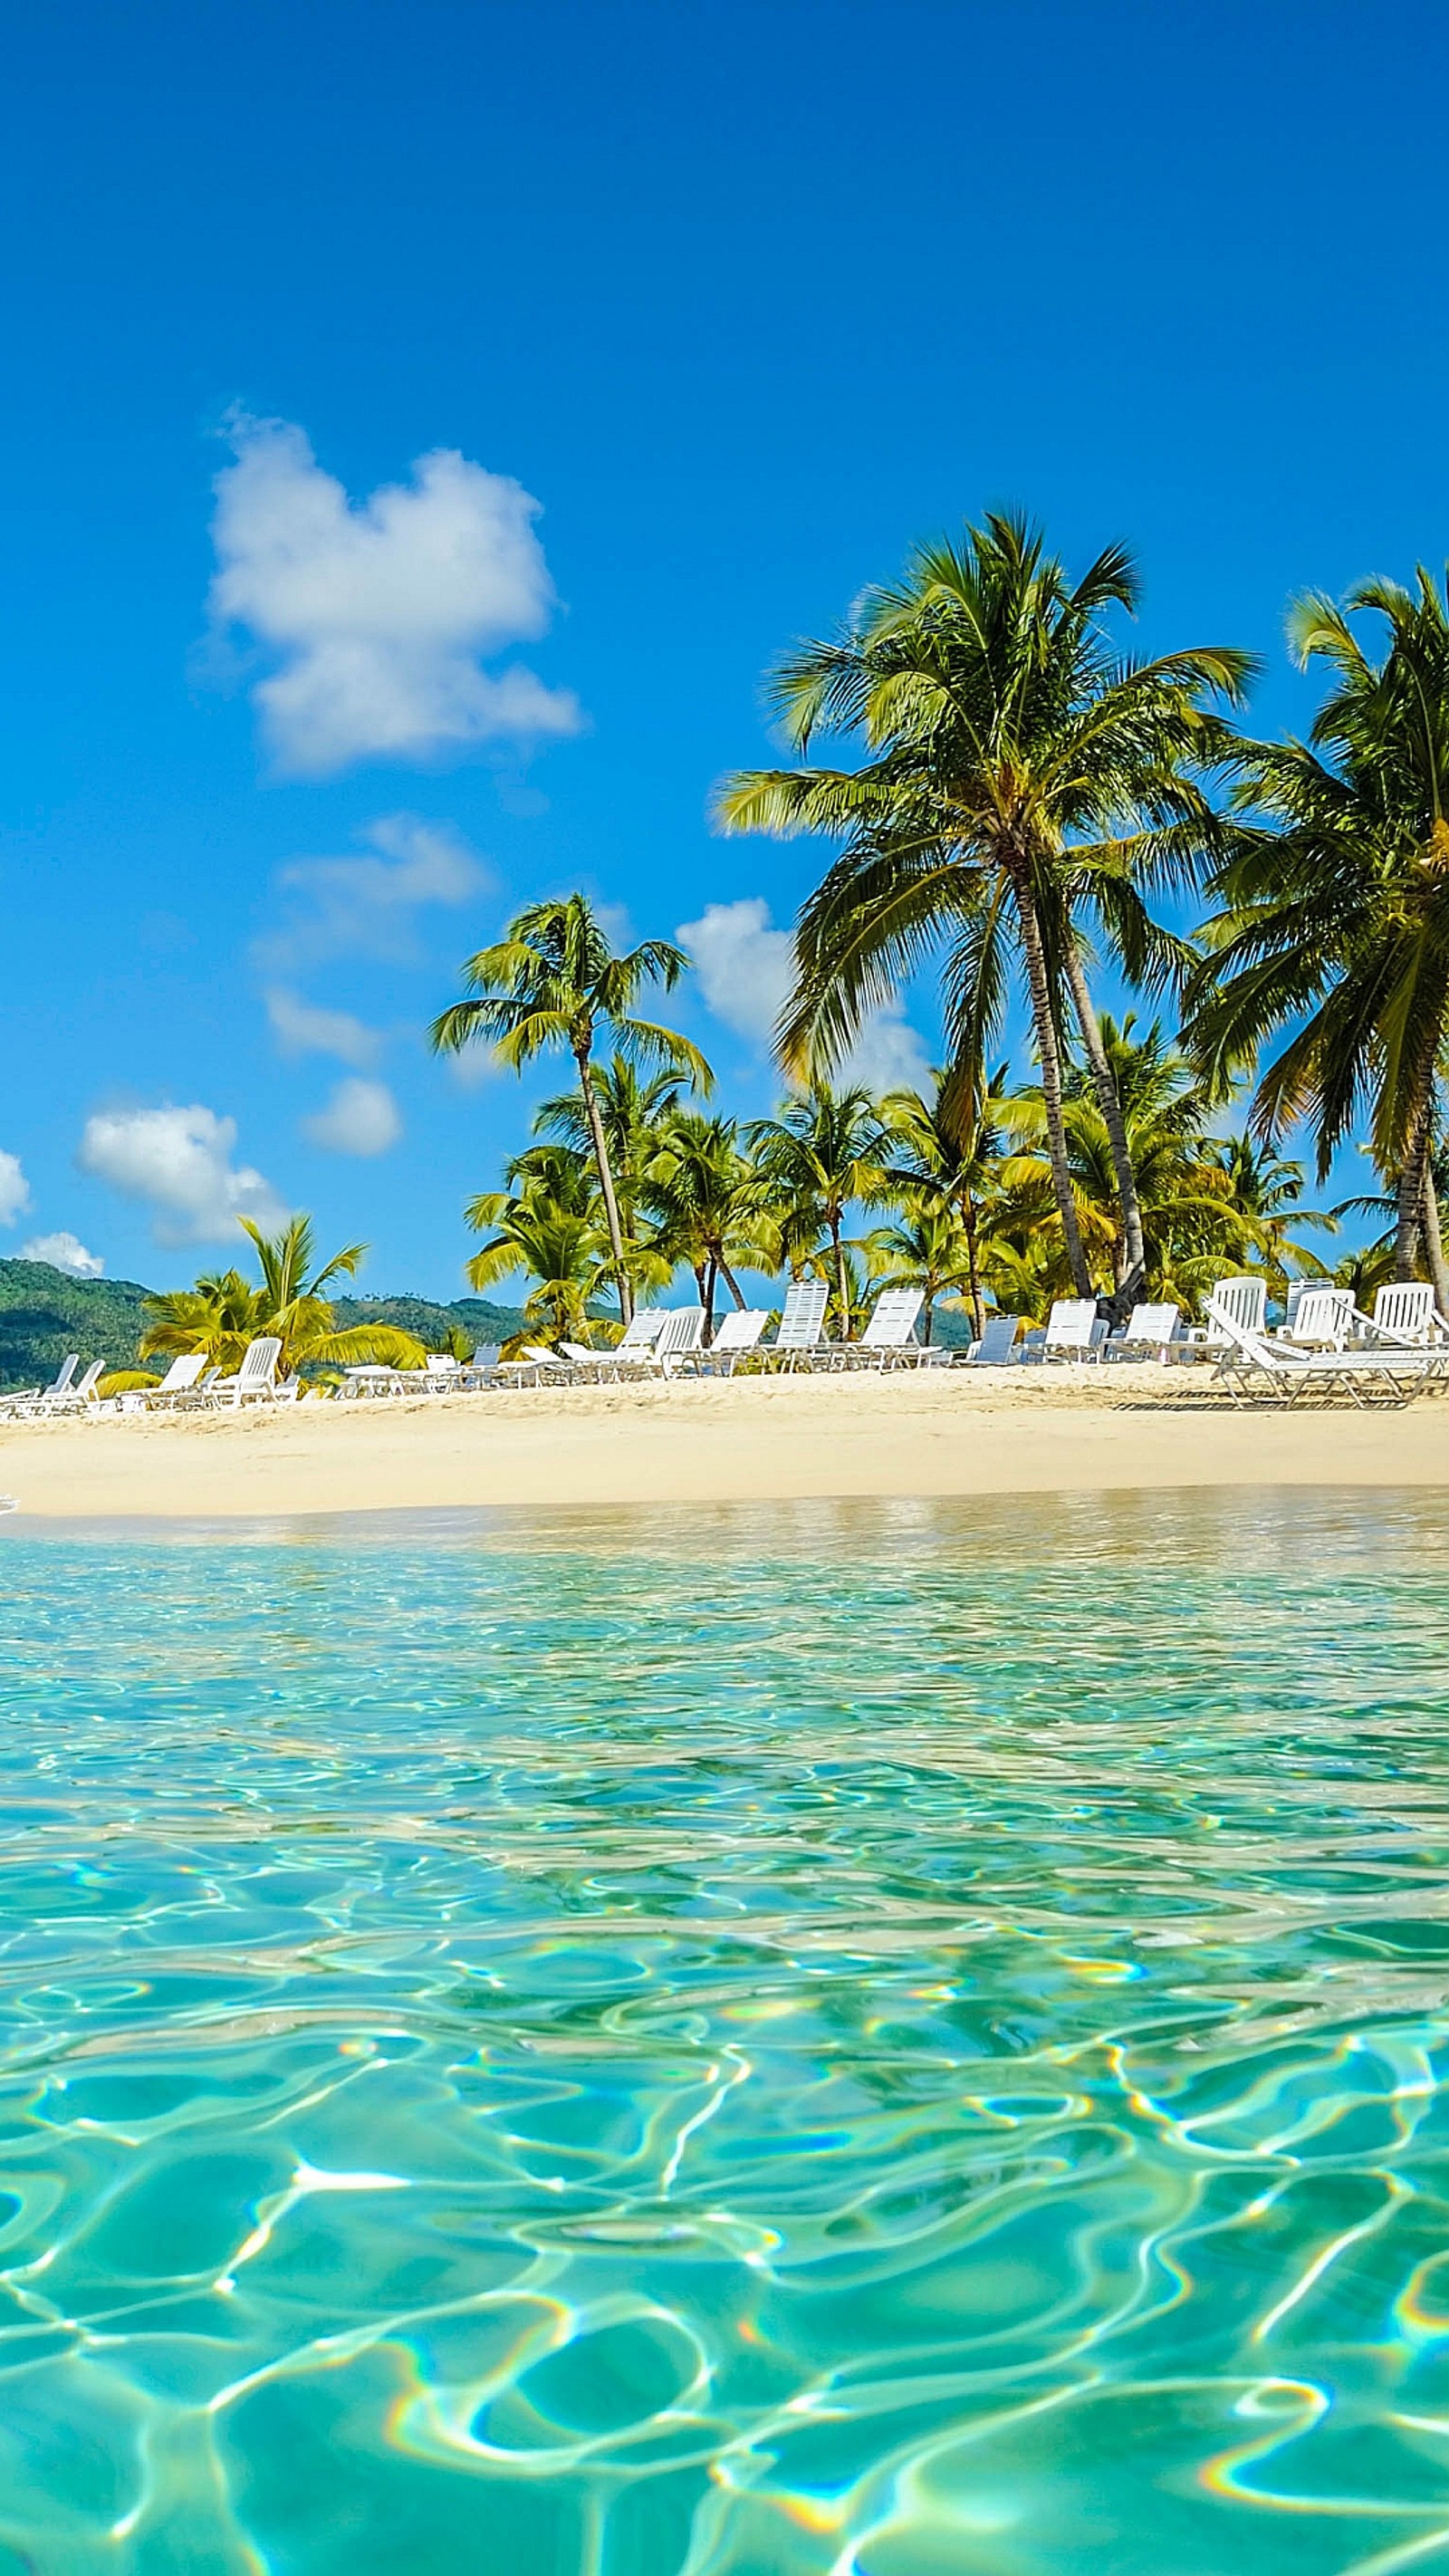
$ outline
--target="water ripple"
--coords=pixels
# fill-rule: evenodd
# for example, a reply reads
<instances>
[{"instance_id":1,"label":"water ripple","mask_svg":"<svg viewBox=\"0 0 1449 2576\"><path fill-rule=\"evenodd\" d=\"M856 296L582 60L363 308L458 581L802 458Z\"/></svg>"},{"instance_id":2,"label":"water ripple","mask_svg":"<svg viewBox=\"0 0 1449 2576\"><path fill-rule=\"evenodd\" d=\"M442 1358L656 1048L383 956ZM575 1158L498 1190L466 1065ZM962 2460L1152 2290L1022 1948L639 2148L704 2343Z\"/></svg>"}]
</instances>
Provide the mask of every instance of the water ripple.
<instances>
[{"instance_id":1,"label":"water ripple","mask_svg":"<svg viewBox=\"0 0 1449 2576\"><path fill-rule=\"evenodd\" d=\"M1021 1507L844 1506L512 1527L420 1522L236 1534L3 1536L7 1632L0 1673L0 2574L315 2576L517 2564L521 2576L1257 2576L1379 2576L1449 2564L1449 1649L1439 1512L1432 1500L1160 1498Z\"/></svg>"}]
</instances>

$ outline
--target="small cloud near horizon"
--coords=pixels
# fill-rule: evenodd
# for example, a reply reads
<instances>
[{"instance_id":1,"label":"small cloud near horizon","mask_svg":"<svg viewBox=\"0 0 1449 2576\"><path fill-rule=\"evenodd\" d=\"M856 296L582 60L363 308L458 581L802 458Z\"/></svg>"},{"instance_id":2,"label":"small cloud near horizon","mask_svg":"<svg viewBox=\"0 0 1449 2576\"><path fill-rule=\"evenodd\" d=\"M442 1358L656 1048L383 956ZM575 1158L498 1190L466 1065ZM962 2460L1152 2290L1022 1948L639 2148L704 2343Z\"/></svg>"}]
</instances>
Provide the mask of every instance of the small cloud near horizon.
<instances>
[{"instance_id":1,"label":"small cloud near horizon","mask_svg":"<svg viewBox=\"0 0 1449 2576\"><path fill-rule=\"evenodd\" d=\"M77 1277L98 1278L104 1274L105 1258L91 1253L72 1232L61 1230L29 1240L16 1256L20 1261L45 1263Z\"/></svg>"},{"instance_id":2,"label":"small cloud near horizon","mask_svg":"<svg viewBox=\"0 0 1449 2576\"><path fill-rule=\"evenodd\" d=\"M13 1226L30 1203L30 1190L19 1157L8 1151L0 1150L0 1225Z\"/></svg>"},{"instance_id":3,"label":"small cloud near horizon","mask_svg":"<svg viewBox=\"0 0 1449 2576\"><path fill-rule=\"evenodd\" d=\"M368 760L414 762L496 743L514 748L580 732L584 717L571 691L551 689L520 662L491 673L482 666L517 643L544 635L557 602L534 524L542 506L517 482L443 448L417 458L408 483L383 484L360 502L319 466L305 432L293 422L253 417L238 408L225 425L235 460L216 477L213 537L218 565L207 601L215 637L239 630L276 666L251 689L264 738L282 774L323 777Z\"/></svg>"}]
</instances>

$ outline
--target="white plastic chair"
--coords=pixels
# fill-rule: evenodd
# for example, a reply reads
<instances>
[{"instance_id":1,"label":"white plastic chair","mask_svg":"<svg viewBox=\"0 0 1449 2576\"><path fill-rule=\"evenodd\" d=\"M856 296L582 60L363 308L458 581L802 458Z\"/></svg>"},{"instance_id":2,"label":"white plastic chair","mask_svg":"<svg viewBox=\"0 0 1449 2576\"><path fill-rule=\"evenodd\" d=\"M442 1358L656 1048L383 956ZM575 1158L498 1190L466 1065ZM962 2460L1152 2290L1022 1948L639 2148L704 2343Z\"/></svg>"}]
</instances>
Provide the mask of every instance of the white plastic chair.
<instances>
[{"instance_id":1,"label":"white plastic chair","mask_svg":"<svg viewBox=\"0 0 1449 2576\"><path fill-rule=\"evenodd\" d=\"M1103 1345L1103 1355L1112 1361L1153 1356L1165 1363L1181 1321L1181 1308L1173 1302L1135 1304L1125 1325L1118 1334L1108 1336Z\"/></svg>"},{"instance_id":2,"label":"white plastic chair","mask_svg":"<svg viewBox=\"0 0 1449 2576\"><path fill-rule=\"evenodd\" d=\"M915 1328L924 1302L924 1292L915 1288L882 1291L858 1341L832 1347L826 1359L847 1367L864 1366L885 1367L894 1359L908 1357L913 1349Z\"/></svg>"},{"instance_id":3,"label":"white plastic chair","mask_svg":"<svg viewBox=\"0 0 1449 2576\"><path fill-rule=\"evenodd\" d=\"M820 1344L829 1294L827 1284L816 1281L796 1281L788 1289L778 1331L769 1353L786 1367L801 1361L807 1366Z\"/></svg>"},{"instance_id":4,"label":"white plastic chair","mask_svg":"<svg viewBox=\"0 0 1449 2576\"><path fill-rule=\"evenodd\" d=\"M1311 1286L1294 1283L1300 1293L1290 1297L1288 1316L1280 1338L1299 1348L1344 1349L1351 1336L1355 1309L1353 1292L1350 1288Z\"/></svg>"},{"instance_id":5,"label":"white plastic chair","mask_svg":"<svg viewBox=\"0 0 1449 2576\"><path fill-rule=\"evenodd\" d=\"M971 1349L968 1356L971 1365L1005 1365L1014 1361L1020 1317L994 1312L985 1319L981 1339Z\"/></svg>"},{"instance_id":6,"label":"white plastic chair","mask_svg":"<svg viewBox=\"0 0 1449 2576\"><path fill-rule=\"evenodd\" d=\"M252 1340L245 1350L239 1371L233 1377L220 1379L208 1392L208 1403L238 1408L250 1401L272 1401L276 1399L275 1371L281 1350L280 1337L262 1336Z\"/></svg>"},{"instance_id":7,"label":"white plastic chair","mask_svg":"<svg viewBox=\"0 0 1449 2576\"><path fill-rule=\"evenodd\" d=\"M1102 1336L1094 1332L1097 1319L1095 1299L1056 1300L1052 1306L1039 1354L1044 1363L1056 1358L1086 1359L1094 1356Z\"/></svg>"},{"instance_id":8,"label":"white plastic chair","mask_svg":"<svg viewBox=\"0 0 1449 2576\"><path fill-rule=\"evenodd\" d=\"M1393 1345L1424 1346L1449 1333L1449 1321L1438 1313L1432 1282L1394 1282L1379 1288L1375 1296L1372 1317L1365 1319L1373 1335Z\"/></svg>"},{"instance_id":9,"label":"white plastic chair","mask_svg":"<svg viewBox=\"0 0 1449 2576\"><path fill-rule=\"evenodd\" d=\"M757 1350L769 1320L768 1310L741 1309L729 1311L718 1323L712 1343L693 1356L694 1373L731 1376L741 1358Z\"/></svg>"},{"instance_id":10,"label":"white plastic chair","mask_svg":"<svg viewBox=\"0 0 1449 2576\"><path fill-rule=\"evenodd\" d=\"M1372 1351L1307 1351L1238 1323L1220 1288L1209 1298L1207 1315L1222 1337L1215 1374L1217 1382L1227 1385L1235 1400L1263 1393L1294 1404L1310 1393L1346 1393L1360 1407L1377 1397L1401 1403L1416 1389L1442 1380L1449 1367L1449 1349L1399 1347Z\"/></svg>"}]
</instances>

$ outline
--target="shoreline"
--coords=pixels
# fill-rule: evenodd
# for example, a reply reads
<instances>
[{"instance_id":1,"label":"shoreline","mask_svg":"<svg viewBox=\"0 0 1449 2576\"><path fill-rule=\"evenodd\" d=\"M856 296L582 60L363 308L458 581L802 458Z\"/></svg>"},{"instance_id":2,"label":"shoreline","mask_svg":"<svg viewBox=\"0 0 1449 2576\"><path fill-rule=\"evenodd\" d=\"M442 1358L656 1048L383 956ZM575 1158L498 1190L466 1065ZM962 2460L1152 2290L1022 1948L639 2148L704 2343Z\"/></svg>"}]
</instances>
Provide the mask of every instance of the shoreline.
<instances>
[{"instance_id":1,"label":"shoreline","mask_svg":"<svg viewBox=\"0 0 1449 2576\"><path fill-rule=\"evenodd\" d=\"M417 1510L511 1512L757 1502L974 1499L994 1496L1226 1487L1437 1488L1449 1486L1449 1402L1428 1395L1401 1409L1270 1409L1187 1391L1173 1371L1145 1367L1104 1386L1097 1371L896 1374L842 1378L766 1377L631 1388L528 1390L339 1406L260 1409L235 1417L201 1415L0 1425L0 1491L18 1498L8 1530L39 1521L232 1521Z\"/></svg>"}]
</instances>

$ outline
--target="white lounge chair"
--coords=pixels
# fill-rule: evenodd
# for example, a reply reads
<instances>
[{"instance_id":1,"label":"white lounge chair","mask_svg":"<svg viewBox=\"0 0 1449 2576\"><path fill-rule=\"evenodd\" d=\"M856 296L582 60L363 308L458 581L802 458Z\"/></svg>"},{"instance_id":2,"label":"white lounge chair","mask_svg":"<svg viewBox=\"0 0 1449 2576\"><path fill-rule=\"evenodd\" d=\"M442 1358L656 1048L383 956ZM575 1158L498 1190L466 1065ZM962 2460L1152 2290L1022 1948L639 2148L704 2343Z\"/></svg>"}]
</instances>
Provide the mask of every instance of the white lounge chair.
<instances>
[{"instance_id":1,"label":"white lounge chair","mask_svg":"<svg viewBox=\"0 0 1449 2576\"><path fill-rule=\"evenodd\" d=\"M822 1356L827 1365L885 1368L895 1359L905 1360L915 1349L914 1332L925 1297L919 1288L882 1291L858 1341L830 1347Z\"/></svg>"},{"instance_id":2,"label":"white lounge chair","mask_svg":"<svg viewBox=\"0 0 1449 2576\"><path fill-rule=\"evenodd\" d=\"M740 1309L730 1311L719 1321L711 1344L696 1351L689 1364L693 1373L732 1376L740 1359L758 1348L769 1320L768 1310Z\"/></svg>"},{"instance_id":3,"label":"white lounge chair","mask_svg":"<svg viewBox=\"0 0 1449 2576\"><path fill-rule=\"evenodd\" d=\"M1020 1318L1014 1315L994 1313L985 1318L981 1339L972 1346L967 1356L971 1365L1005 1365L1015 1361Z\"/></svg>"},{"instance_id":4,"label":"white lounge chair","mask_svg":"<svg viewBox=\"0 0 1449 2576\"><path fill-rule=\"evenodd\" d=\"M1044 1363L1059 1358L1081 1361L1096 1357L1105 1329L1099 1331L1095 1299L1054 1300L1038 1355Z\"/></svg>"},{"instance_id":5,"label":"white lounge chair","mask_svg":"<svg viewBox=\"0 0 1449 2576\"><path fill-rule=\"evenodd\" d=\"M1294 1282L1297 1294L1290 1293L1288 1314L1282 1331L1276 1338L1297 1348L1339 1350L1345 1348L1352 1335L1355 1313L1354 1293L1350 1288L1310 1286Z\"/></svg>"},{"instance_id":6,"label":"white lounge chair","mask_svg":"<svg viewBox=\"0 0 1449 2576\"><path fill-rule=\"evenodd\" d=\"M495 1375L506 1383L523 1385L526 1381L536 1386L546 1382L567 1385L574 1380L576 1373L572 1362L545 1346L524 1344L516 1359L498 1361Z\"/></svg>"},{"instance_id":7,"label":"white lounge chair","mask_svg":"<svg viewBox=\"0 0 1449 2576\"><path fill-rule=\"evenodd\" d=\"M1433 1283L1413 1281L1386 1284L1376 1292L1371 1317L1359 1317L1360 1330L1366 1330L1371 1339L1395 1345L1427 1346L1449 1337L1449 1321L1438 1312Z\"/></svg>"},{"instance_id":8,"label":"white lounge chair","mask_svg":"<svg viewBox=\"0 0 1449 2576\"><path fill-rule=\"evenodd\" d=\"M1119 1333L1108 1335L1102 1346L1102 1357L1113 1361L1154 1358L1165 1363L1181 1323L1181 1309L1175 1302L1137 1303Z\"/></svg>"},{"instance_id":9,"label":"white lounge chair","mask_svg":"<svg viewBox=\"0 0 1449 2576\"><path fill-rule=\"evenodd\" d=\"M119 1409L126 1411L148 1411L154 1408L169 1410L174 1408L181 1398L194 1396L206 1373L208 1364L204 1353L189 1353L174 1357L166 1374L155 1386L128 1391L117 1399Z\"/></svg>"},{"instance_id":10,"label":"white lounge chair","mask_svg":"<svg viewBox=\"0 0 1449 2576\"><path fill-rule=\"evenodd\" d=\"M236 1408L253 1401L274 1401L277 1396L275 1373L282 1346L279 1336L262 1336L252 1340L245 1349L240 1367L236 1375L219 1379L208 1391L207 1402L213 1406Z\"/></svg>"},{"instance_id":11,"label":"white lounge chair","mask_svg":"<svg viewBox=\"0 0 1449 2576\"><path fill-rule=\"evenodd\" d=\"M12 1390L0 1400L0 1411L9 1414L29 1412L42 1405L52 1405L68 1393L79 1364L79 1354L73 1353L66 1357L52 1382L46 1387L35 1386Z\"/></svg>"},{"instance_id":12,"label":"white lounge chair","mask_svg":"<svg viewBox=\"0 0 1449 2576\"><path fill-rule=\"evenodd\" d=\"M1216 1318L1225 1315L1235 1327L1261 1336L1266 1334L1267 1283L1259 1276L1241 1275L1219 1281L1211 1293L1205 1312L1207 1319L1203 1325L1186 1329L1181 1337L1184 1356L1213 1356L1228 1346L1227 1326Z\"/></svg>"},{"instance_id":13,"label":"white lounge chair","mask_svg":"<svg viewBox=\"0 0 1449 2576\"><path fill-rule=\"evenodd\" d=\"M650 1355L654 1368L665 1377L675 1376L701 1348L706 1311L700 1306L666 1311Z\"/></svg>"},{"instance_id":14,"label":"white lounge chair","mask_svg":"<svg viewBox=\"0 0 1449 2576\"><path fill-rule=\"evenodd\" d=\"M1238 1323L1226 1301L1219 1305L1220 1291L1214 1291L1208 1302L1208 1317L1222 1335L1214 1382L1225 1385L1236 1400L1267 1396L1291 1405L1314 1393L1324 1398L1343 1393L1361 1407L1376 1401L1400 1404L1421 1387L1442 1381L1449 1370L1449 1350L1402 1348L1371 1351L1308 1352Z\"/></svg>"},{"instance_id":15,"label":"white lounge chair","mask_svg":"<svg viewBox=\"0 0 1449 2576\"><path fill-rule=\"evenodd\" d=\"M610 1349L589 1353L590 1362L596 1365L599 1375L617 1376L636 1371L647 1371L651 1365L654 1343L664 1323L665 1309L638 1310L626 1328L620 1341Z\"/></svg>"},{"instance_id":16,"label":"white lounge chair","mask_svg":"<svg viewBox=\"0 0 1449 2576\"><path fill-rule=\"evenodd\" d=\"M790 1285L774 1343L768 1347L770 1358L782 1367L809 1366L821 1342L829 1294L827 1284L816 1281L797 1281Z\"/></svg>"},{"instance_id":17,"label":"white lounge chair","mask_svg":"<svg viewBox=\"0 0 1449 2576\"><path fill-rule=\"evenodd\" d=\"M21 1418L44 1419L84 1409L95 1402L95 1389L107 1366L104 1360L93 1361L79 1379L74 1378L74 1361L69 1360L55 1382L33 1399L20 1404L16 1409Z\"/></svg>"}]
</instances>

